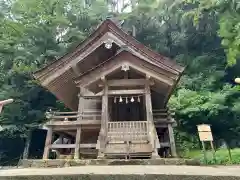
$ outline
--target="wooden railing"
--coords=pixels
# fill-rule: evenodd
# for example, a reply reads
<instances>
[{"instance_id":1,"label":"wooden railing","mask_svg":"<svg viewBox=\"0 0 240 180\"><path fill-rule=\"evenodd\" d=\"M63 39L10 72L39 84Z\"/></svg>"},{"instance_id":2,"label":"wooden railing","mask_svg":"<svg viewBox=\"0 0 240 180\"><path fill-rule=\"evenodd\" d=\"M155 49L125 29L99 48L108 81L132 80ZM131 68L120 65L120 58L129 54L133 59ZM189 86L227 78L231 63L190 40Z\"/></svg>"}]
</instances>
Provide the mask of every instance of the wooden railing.
<instances>
[{"instance_id":1,"label":"wooden railing","mask_svg":"<svg viewBox=\"0 0 240 180\"><path fill-rule=\"evenodd\" d=\"M148 139L147 121L122 121L120 122L108 122L107 140L110 141L147 141Z\"/></svg>"},{"instance_id":2,"label":"wooden railing","mask_svg":"<svg viewBox=\"0 0 240 180\"><path fill-rule=\"evenodd\" d=\"M102 114L101 110L85 110L82 115L80 113L79 116L83 118L81 119L88 120L101 120L101 116Z\"/></svg>"},{"instance_id":3,"label":"wooden railing","mask_svg":"<svg viewBox=\"0 0 240 180\"><path fill-rule=\"evenodd\" d=\"M51 111L46 113L46 117L51 120L56 121L76 121L80 119L81 120L101 120L101 111L85 111L81 114L80 115L77 111L73 112L63 112Z\"/></svg>"},{"instance_id":4,"label":"wooden railing","mask_svg":"<svg viewBox=\"0 0 240 180\"><path fill-rule=\"evenodd\" d=\"M79 116L78 112L65 112L49 111L51 112L47 112L46 115L47 119L50 119L52 121L76 121Z\"/></svg>"}]
</instances>

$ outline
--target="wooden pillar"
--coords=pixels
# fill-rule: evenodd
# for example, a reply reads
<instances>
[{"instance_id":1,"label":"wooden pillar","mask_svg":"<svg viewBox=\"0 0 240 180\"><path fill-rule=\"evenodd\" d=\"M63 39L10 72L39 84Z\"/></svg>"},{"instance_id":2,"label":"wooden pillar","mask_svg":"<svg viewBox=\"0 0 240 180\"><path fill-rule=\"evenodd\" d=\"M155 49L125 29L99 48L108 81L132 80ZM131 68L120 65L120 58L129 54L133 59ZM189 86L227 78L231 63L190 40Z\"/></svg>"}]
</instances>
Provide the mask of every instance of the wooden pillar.
<instances>
[{"instance_id":1,"label":"wooden pillar","mask_svg":"<svg viewBox=\"0 0 240 180\"><path fill-rule=\"evenodd\" d=\"M176 149L174 135L173 128L171 124L168 124L169 139L170 142L171 154L173 157L177 157Z\"/></svg>"},{"instance_id":2,"label":"wooden pillar","mask_svg":"<svg viewBox=\"0 0 240 180\"><path fill-rule=\"evenodd\" d=\"M154 126L153 120L152 105L151 97L150 82L149 77L146 78L145 91L145 96L146 112L146 116L148 124L148 133L151 133L150 136L151 139L155 141L151 141L153 147L152 158L156 158L159 157L157 151L156 142L154 142L158 139L156 139L156 135L153 130Z\"/></svg>"},{"instance_id":3,"label":"wooden pillar","mask_svg":"<svg viewBox=\"0 0 240 180\"><path fill-rule=\"evenodd\" d=\"M145 96L146 112L146 117L148 122L153 122L152 106L151 97L151 93L148 79L146 82L145 89Z\"/></svg>"},{"instance_id":4,"label":"wooden pillar","mask_svg":"<svg viewBox=\"0 0 240 180\"><path fill-rule=\"evenodd\" d=\"M83 90L80 86L79 96L78 94L79 99L78 110L78 115L80 115L77 120L82 120L83 119L82 114L83 116L84 106L84 99L83 94Z\"/></svg>"},{"instance_id":5,"label":"wooden pillar","mask_svg":"<svg viewBox=\"0 0 240 180\"><path fill-rule=\"evenodd\" d=\"M53 132L52 127L49 127L47 133L45 144L44 152L43 155L43 159L48 159L49 157L49 150L50 150L49 146L51 145L52 141L52 136Z\"/></svg>"},{"instance_id":6,"label":"wooden pillar","mask_svg":"<svg viewBox=\"0 0 240 180\"><path fill-rule=\"evenodd\" d=\"M80 158L79 155L80 146L81 136L81 126L77 127L77 130L75 140L75 150L74 159L78 159ZM77 121L81 121L83 119L83 115L82 117L84 110L84 98L82 92L83 94L83 89L80 87L79 97L78 112L79 117L78 117Z\"/></svg>"},{"instance_id":7,"label":"wooden pillar","mask_svg":"<svg viewBox=\"0 0 240 180\"><path fill-rule=\"evenodd\" d=\"M23 154L23 159L28 159L29 151L31 140L32 131L29 131L28 134L27 138L26 136L25 146Z\"/></svg>"},{"instance_id":8,"label":"wooden pillar","mask_svg":"<svg viewBox=\"0 0 240 180\"><path fill-rule=\"evenodd\" d=\"M102 108L101 121L100 140L100 147L98 156L99 158L103 158L104 156L104 151L106 144L107 133L108 117L108 86L105 80L105 78L100 78L103 80L104 84L104 86L102 98Z\"/></svg>"},{"instance_id":9,"label":"wooden pillar","mask_svg":"<svg viewBox=\"0 0 240 180\"><path fill-rule=\"evenodd\" d=\"M79 159L79 153L80 147L81 133L81 127L78 127L77 130L76 135L75 146L76 144L75 151L74 159Z\"/></svg>"}]
</instances>

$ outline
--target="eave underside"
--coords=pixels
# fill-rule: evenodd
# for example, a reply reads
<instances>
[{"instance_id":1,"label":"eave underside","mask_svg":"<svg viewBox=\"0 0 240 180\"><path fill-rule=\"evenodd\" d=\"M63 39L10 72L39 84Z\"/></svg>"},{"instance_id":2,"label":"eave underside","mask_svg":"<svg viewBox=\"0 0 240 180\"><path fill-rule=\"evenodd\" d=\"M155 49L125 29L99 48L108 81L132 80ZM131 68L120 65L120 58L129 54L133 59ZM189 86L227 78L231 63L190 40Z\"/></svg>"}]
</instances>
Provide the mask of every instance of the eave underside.
<instances>
[{"instance_id":1,"label":"eave underside","mask_svg":"<svg viewBox=\"0 0 240 180\"><path fill-rule=\"evenodd\" d=\"M168 88L164 90L166 98L168 99L173 88L179 79L184 69L184 68L178 65L174 62L165 57L155 53L145 46L140 43L117 27L112 21L106 20L101 25L92 35L76 48L74 52L68 54L46 67L36 72L34 76L40 83L43 86L51 92L68 107L73 110L77 110L79 89L74 80L77 77L86 77L89 73L92 74L94 70L99 69L106 61L110 61L118 56L120 51L122 59L120 60L126 60L130 57L131 60L140 65L139 67L152 72L160 77L155 77L159 83L154 84L154 87L157 91L167 84ZM104 46L104 42L109 39L113 40L113 45L111 49L106 49ZM123 47L127 46L127 52L121 53ZM171 84L165 83L169 78L172 82ZM162 82L158 80L162 79L164 81Z\"/></svg>"},{"instance_id":2,"label":"eave underside","mask_svg":"<svg viewBox=\"0 0 240 180\"><path fill-rule=\"evenodd\" d=\"M132 68L136 72L143 75L141 78L146 78L145 74L149 75L155 82L151 89L156 92L166 100L170 94L172 88L175 84L177 82L178 76L170 73L158 67L152 65L126 51L119 52L120 53L88 71L78 77L74 73L72 70L69 70L60 76L53 82L51 82L47 88L54 94L55 94L58 99L64 102L67 106L73 110L77 110L79 88L76 86L83 87L88 90L89 90L89 94L95 95L101 91L101 87L99 85L100 80L103 75L110 79L113 79L113 75L115 71L120 71L122 64L129 64L131 70Z\"/></svg>"}]
</instances>

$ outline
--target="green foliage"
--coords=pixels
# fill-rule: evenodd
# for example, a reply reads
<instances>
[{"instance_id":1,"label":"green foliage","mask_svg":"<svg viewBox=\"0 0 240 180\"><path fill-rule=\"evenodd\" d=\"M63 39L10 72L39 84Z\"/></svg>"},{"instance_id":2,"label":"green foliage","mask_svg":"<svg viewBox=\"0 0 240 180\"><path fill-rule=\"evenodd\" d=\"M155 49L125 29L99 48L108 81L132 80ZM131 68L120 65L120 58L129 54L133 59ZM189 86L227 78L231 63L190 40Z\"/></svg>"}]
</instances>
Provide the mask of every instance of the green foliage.
<instances>
[{"instance_id":1,"label":"green foliage","mask_svg":"<svg viewBox=\"0 0 240 180\"><path fill-rule=\"evenodd\" d=\"M178 131L180 130L176 131L175 132L175 138L176 146L179 158L180 157L184 157L192 151L192 149L199 149L199 144L197 134L193 135L194 136L189 136L189 134L183 131Z\"/></svg>"},{"instance_id":2,"label":"green foliage","mask_svg":"<svg viewBox=\"0 0 240 180\"><path fill-rule=\"evenodd\" d=\"M240 110L238 108L240 103L239 99L235 99L240 95L236 89L229 86L224 86L223 89L214 92L210 92L205 90L199 91L194 91L187 89L180 89L170 100L169 105L173 111L175 111L179 127L182 131L185 130L192 133L196 132L196 126L202 123L211 124L215 139L223 139L230 140L231 138L235 138L239 136L239 132L238 132L240 125L239 119L236 113Z\"/></svg>"},{"instance_id":3,"label":"green foliage","mask_svg":"<svg viewBox=\"0 0 240 180\"><path fill-rule=\"evenodd\" d=\"M240 54L240 30L239 32L240 24L240 4L238 1L234 0L224 0L226 1L220 0L193 0L195 1L189 0L184 0L185 4L190 4L195 6L195 8L189 11L184 15L188 15L192 16L195 24L200 25L199 22L200 19L205 19L206 16L214 16L218 22L219 26L218 33L219 35L222 39L222 45L225 49L226 55L228 62L229 65L232 66L237 63L238 58L239 60Z\"/></svg>"},{"instance_id":4,"label":"green foliage","mask_svg":"<svg viewBox=\"0 0 240 180\"><path fill-rule=\"evenodd\" d=\"M216 151L215 155L216 159L214 160L213 154L212 151L208 151L206 152L207 156L207 164L212 165L210 164L225 165L236 164L240 164L240 150L239 148L231 149L232 161L231 163L229 156L228 151L227 149L220 149ZM185 156L187 158L191 158L199 160L203 164L205 163L204 160L203 152L198 150L194 150L196 151L191 151L186 153Z\"/></svg>"},{"instance_id":5,"label":"green foliage","mask_svg":"<svg viewBox=\"0 0 240 180\"><path fill-rule=\"evenodd\" d=\"M187 68L169 102L169 106L175 113L175 118L178 123L176 134L178 149L184 153L198 147L198 138L196 134L196 125L200 123L208 123L212 125L215 140L225 139L228 143L240 135L240 90L231 82L235 77L240 76L239 63L235 64L239 56L240 37L239 32L239 2L232 0L223 1L213 0L140 0L137 4L133 2L133 10L128 13L113 13L117 18L125 20L124 27L129 30L134 25L137 31L136 39L158 52L171 58ZM31 129L44 122L45 118L45 111L49 108L65 108L62 103L57 101L55 97L35 82L32 77L32 73L37 69L53 61L65 53L70 51L93 31L99 23L112 13L107 10L109 5L113 6L113 2L102 0L89 1L85 4L80 0L22 0L6 1L0 0L0 99L14 98L15 102L5 107L0 117L1 125L11 124L21 132L23 136ZM226 68L227 61L235 66Z\"/></svg>"},{"instance_id":6,"label":"green foliage","mask_svg":"<svg viewBox=\"0 0 240 180\"><path fill-rule=\"evenodd\" d=\"M55 0L34 0L30 1L26 0L18 0L10 2L1 1L2 7L5 7L0 18L2 25L0 28L0 61L1 87L0 99L12 98L15 99L14 103L5 107L0 119L1 124L16 124L26 126L31 128L44 121L44 113L48 107L56 107L58 103L54 97L44 89L38 86L36 82L32 79L32 73L37 69L47 64L61 56L82 40L86 38L96 25L107 16L106 5L102 1L97 1L88 7L84 7L81 0L65 0L61 1Z\"/></svg>"}]
</instances>

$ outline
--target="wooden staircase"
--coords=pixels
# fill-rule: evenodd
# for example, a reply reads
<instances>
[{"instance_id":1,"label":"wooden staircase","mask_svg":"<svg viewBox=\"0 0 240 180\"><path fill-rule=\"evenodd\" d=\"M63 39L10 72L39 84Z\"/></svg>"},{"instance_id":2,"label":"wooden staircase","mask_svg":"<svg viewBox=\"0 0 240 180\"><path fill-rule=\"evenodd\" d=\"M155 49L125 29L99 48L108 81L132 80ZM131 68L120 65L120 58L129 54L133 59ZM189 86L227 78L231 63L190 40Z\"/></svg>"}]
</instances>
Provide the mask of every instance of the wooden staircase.
<instances>
[{"instance_id":1,"label":"wooden staircase","mask_svg":"<svg viewBox=\"0 0 240 180\"><path fill-rule=\"evenodd\" d=\"M160 126L163 124L171 124L176 125L176 121L172 118L171 113L168 109L157 109L153 110L153 119L155 127Z\"/></svg>"},{"instance_id":2,"label":"wooden staircase","mask_svg":"<svg viewBox=\"0 0 240 180\"><path fill-rule=\"evenodd\" d=\"M108 122L106 125L106 130L103 134L99 136L98 145L100 141L104 142L103 152L105 157L110 158L134 158L151 157L155 154L158 157L157 149L161 146L158 135L156 129L158 125L169 123L175 123L167 109L161 109L157 110L153 110L153 121L134 121ZM100 140L101 136L103 139Z\"/></svg>"},{"instance_id":3,"label":"wooden staircase","mask_svg":"<svg viewBox=\"0 0 240 180\"><path fill-rule=\"evenodd\" d=\"M137 157L135 158L146 157L151 157L152 151L152 145L149 136L148 126L147 121L123 121L121 122L109 122L108 125L107 137L106 142L105 151L104 153L106 157L111 158L132 158Z\"/></svg>"}]
</instances>

